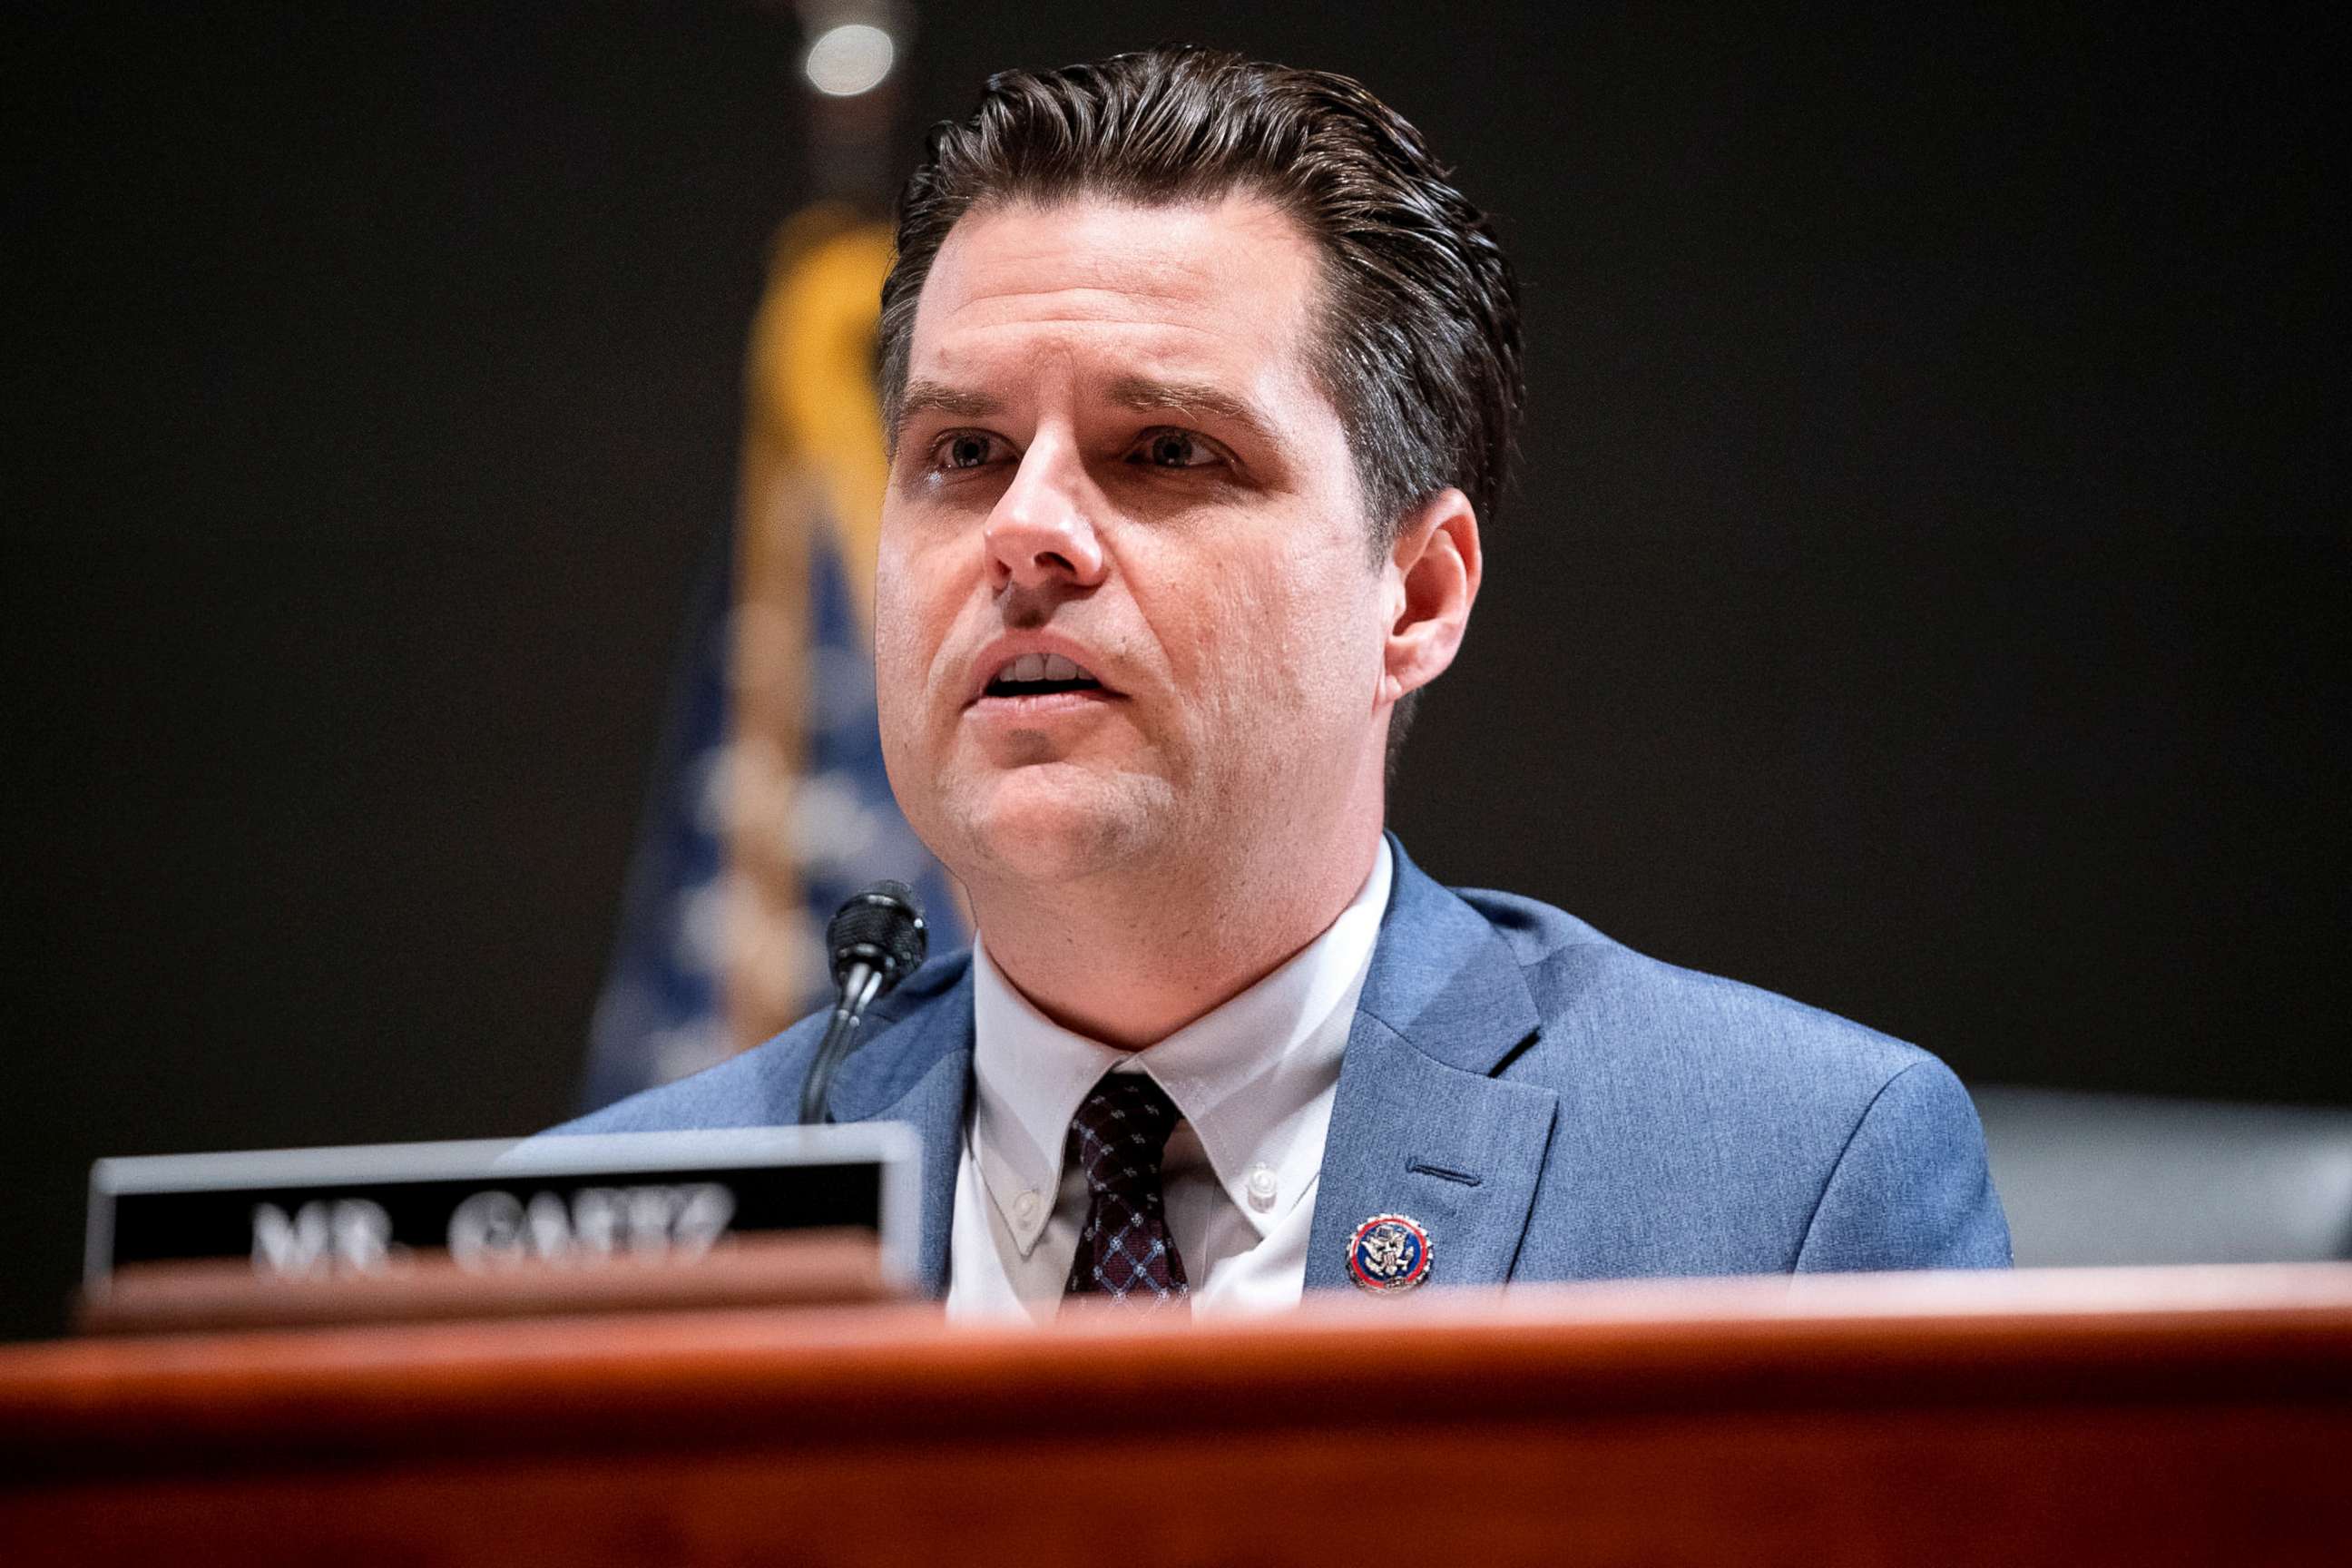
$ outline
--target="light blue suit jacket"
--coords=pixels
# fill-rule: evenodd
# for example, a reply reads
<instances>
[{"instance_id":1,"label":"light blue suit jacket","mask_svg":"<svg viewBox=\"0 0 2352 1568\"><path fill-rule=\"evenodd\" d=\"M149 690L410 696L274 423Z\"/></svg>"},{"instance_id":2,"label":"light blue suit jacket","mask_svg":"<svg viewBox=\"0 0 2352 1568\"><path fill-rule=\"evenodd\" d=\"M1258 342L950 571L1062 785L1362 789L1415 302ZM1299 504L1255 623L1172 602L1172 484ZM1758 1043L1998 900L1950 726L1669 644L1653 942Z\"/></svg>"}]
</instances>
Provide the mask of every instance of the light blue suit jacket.
<instances>
[{"instance_id":1,"label":"light blue suit jacket","mask_svg":"<svg viewBox=\"0 0 2352 1568\"><path fill-rule=\"evenodd\" d=\"M1309 1289L1346 1285L1347 1239L1365 1217L1395 1211L1418 1220L1431 1236L1433 1284L1804 1271L2005 1267L2010 1242L1972 1103L1951 1072L1927 1052L1773 994L1642 957L1556 909L1510 894L1444 889L1414 867L1393 838L1394 886L1346 1048L1316 1200L1307 1277ZM898 1120L916 1128L923 1149L920 1246L927 1288L944 1290L961 1141L972 1084L973 1005L968 954L935 959L874 1009L832 1092L836 1121ZM569 1133L788 1124L824 1020L818 1016L709 1072L626 1100L556 1131Z\"/></svg>"}]
</instances>

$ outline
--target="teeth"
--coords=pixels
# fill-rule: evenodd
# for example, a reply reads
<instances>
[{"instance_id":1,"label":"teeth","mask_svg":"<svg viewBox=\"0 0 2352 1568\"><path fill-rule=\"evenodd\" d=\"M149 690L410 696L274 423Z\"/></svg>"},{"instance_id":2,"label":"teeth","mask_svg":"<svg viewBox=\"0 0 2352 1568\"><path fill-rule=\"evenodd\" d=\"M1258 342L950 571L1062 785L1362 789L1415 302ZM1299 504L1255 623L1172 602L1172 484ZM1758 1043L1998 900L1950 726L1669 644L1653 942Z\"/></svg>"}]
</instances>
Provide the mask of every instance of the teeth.
<instances>
[{"instance_id":1,"label":"teeth","mask_svg":"<svg viewBox=\"0 0 2352 1568\"><path fill-rule=\"evenodd\" d=\"M1030 683L1043 681L1062 681L1094 679L1089 672L1062 655L1030 652L1007 662L996 673L993 679L999 682Z\"/></svg>"}]
</instances>

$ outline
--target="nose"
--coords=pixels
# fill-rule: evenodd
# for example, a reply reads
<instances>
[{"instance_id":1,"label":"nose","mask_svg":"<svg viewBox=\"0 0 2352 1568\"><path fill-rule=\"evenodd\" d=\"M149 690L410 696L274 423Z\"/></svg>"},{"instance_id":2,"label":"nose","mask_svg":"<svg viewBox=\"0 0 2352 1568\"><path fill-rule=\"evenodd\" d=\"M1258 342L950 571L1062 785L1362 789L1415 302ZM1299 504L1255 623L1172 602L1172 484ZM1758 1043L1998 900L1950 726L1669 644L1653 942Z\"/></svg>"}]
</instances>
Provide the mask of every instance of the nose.
<instances>
[{"instance_id":1,"label":"nose","mask_svg":"<svg viewBox=\"0 0 2352 1568\"><path fill-rule=\"evenodd\" d=\"M989 517L984 534L990 577L993 588L1092 587L1101 583L1106 566L1101 542L1093 525L1091 509L1097 499L1076 455L1055 439L1045 437L1032 444Z\"/></svg>"}]
</instances>

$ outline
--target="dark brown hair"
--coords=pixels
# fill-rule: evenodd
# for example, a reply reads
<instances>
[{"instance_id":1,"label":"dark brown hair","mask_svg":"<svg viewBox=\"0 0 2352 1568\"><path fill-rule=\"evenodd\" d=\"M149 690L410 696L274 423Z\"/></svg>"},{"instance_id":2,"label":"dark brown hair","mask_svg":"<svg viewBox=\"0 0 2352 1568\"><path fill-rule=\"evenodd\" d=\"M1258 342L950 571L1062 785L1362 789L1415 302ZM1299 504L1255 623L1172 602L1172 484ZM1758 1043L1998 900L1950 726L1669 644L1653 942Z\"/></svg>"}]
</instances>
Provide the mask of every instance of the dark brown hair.
<instances>
[{"instance_id":1,"label":"dark brown hair","mask_svg":"<svg viewBox=\"0 0 2352 1568\"><path fill-rule=\"evenodd\" d=\"M976 205L1092 195L1153 205L1216 197L1237 188L1260 194L1290 214L1320 247L1325 299L1315 365L1344 423L1379 552L1417 504L1449 484L1464 490L1482 517L1490 517L1502 491L1523 388L1516 279L1486 216L1454 186L1414 128L1353 79L1190 47L1168 47L1044 73L1016 70L992 76L970 118L938 124L899 201L896 258L882 294L881 379L886 428L895 432L906 385L914 313L928 272L954 223Z\"/></svg>"}]
</instances>

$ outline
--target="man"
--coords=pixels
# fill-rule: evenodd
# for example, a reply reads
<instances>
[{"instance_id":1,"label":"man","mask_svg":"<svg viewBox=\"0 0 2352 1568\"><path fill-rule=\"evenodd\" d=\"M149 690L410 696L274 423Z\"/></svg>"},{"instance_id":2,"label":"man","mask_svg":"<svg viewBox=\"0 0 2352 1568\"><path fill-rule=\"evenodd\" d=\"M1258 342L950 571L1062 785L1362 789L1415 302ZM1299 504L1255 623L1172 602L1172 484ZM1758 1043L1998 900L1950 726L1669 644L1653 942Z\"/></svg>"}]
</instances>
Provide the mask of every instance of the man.
<instances>
[{"instance_id":1,"label":"man","mask_svg":"<svg viewBox=\"0 0 2352 1568\"><path fill-rule=\"evenodd\" d=\"M2006 1264L2009 1241L1968 1097L1932 1057L1784 999L1640 958L1559 910L1509 895L1442 889L1383 835L1385 765L1414 696L1453 661L1481 580L1480 519L1493 516L1521 390L1515 283L1490 230L1402 120L1347 79L1176 49L992 81L975 115L939 132L903 199L883 315L884 409L892 444L875 620L885 755L907 818L967 889L981 933L971 952L933 962L877 1008L832 1091L836 1119L910 1121L926 1149L922 1246L928 1281L958 1313L1051 1315L1066 1293L1190 1303L1201 1314L1285 1306L1307 1288ZM813 1018L720 1068L616 1105L571 1129L608 1131L791 1121L822 1024Z\"/></svg>"}]
</instances>

